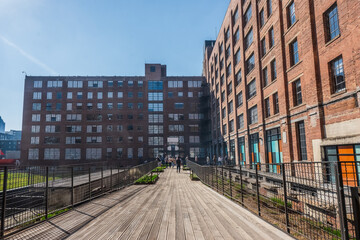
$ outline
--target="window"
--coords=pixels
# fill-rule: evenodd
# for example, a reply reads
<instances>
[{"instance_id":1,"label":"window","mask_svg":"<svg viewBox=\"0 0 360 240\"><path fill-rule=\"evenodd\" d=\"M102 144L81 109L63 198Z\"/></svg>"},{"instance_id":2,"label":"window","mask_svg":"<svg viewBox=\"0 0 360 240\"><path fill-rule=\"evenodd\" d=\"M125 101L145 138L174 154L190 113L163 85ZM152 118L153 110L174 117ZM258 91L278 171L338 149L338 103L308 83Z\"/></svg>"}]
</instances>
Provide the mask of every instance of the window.
<instances>
[{"instance_id":1,"label":"window","mask_svg":"<svg viewBox=\"0 0 360 240\"><path fill-rule=\"evenodd\" d=\"M241 53L239 48L235 54L234 65L236 65L240 62L241 58Z\"/></svg>"},{"instance_id":2,"label":"window","mask_svg":"<svg viewBox=\"0 0 360 240\"><path fill-rule=\"evenodd\" d=\"M52 109L52 103L46 103L46 111L51 111Z\"/></svg>"},{"instance_id":3,"label":"window","mask_svg":"<svg viewBox=\"0 0 360 240\"><path fill-rule=\"evenodd\" d=\"M338 11L336 3L326 11L324 15L325 30L326 36L326 42L327 42L333 39L339 35L340 33L338 15Z\"/></svg>"},{"instance_id":4,"label":"window","mask_svg":"<svg viewBox=\"0 0 360 240\"><path fill-rule=\"evenodd\" d=\"M30 148L28 154L28 159L31 160L38 160L39 158L39 149L36 149Z\"/></svg>"},{"instance_id":5,"label":"window","mask_svg":"<svg viewBox=\"0 0 360 240\"><path fill-rule=\"evenodd\" d=\"M188 92L188 97L193 97L193 92Z\"/></svg>"},{"instance_id":6,"label":"window","mask_svg":"<svg viewBox=\"0 0 360 240\"><path fill-rule=\"evenodd\" d=\"M294 106L298 106L298 105L302 104L302 96L301 87L301 83L300 79L298 79L292 83L293 91L293 100Z\"/></svg>"},{"instance_id":7,"label":"window","mask_svg":"<svg viewBox=\"0 0 360 240\"><path fill-rule=\"evenodd\" d=\"M227 42L230 37L230 31L229 26L225 33L225 42Z\"/></svg>"},{"instance_id":8,"label":"window","mask_svg":"<svg viewBox=\"0 0 360 240\"><path fill-rule=\"evenodd\" d=\"M44 144L58 144L60 142L60 138L58 137L45 137L44 140Z\"/></svg>"},{"instance_id":9,"label":"window","mask_svg":"<svg viewBox=\"0 0 360 240\"><path fill-rule=\"evenodd\" d=\"M60 149L58 148L45 148L44 151L44 159L47 160L59 160L60 158Z\"/></svg>"},{"instance_id":10,"label":"window","mask_svg":"<svg viewBox=\"0 0 360 240\"><path fill-rule=\"evenodd\" d=\"M239 17L238 9L237 7L233 14L233 23L235 24Z\"/></svg>"},{"instance_id":11,"label":"window","mask_svg":"<svg viewBox=\"0 0 360 240\"><path fill-rule=\"evenodd\" d=\"M76 125L72 125L70 126L66 126L66 132L69 133L77 133L81 132L82 128L81 130L81 126Z\"/></svg>"},{"instance_id":12,"label":"window","mask_svg":"<svg viewBox=\"0 0 360 240\"><path fill-rule=\"evenodd\" d=\"M163 101L163 93L161 92L149 92L148 95L148 101Z\"/></svg>"},{"instance_id":13,"label":"window","mask_svg":"<svg viewBox=\"0 0 360 240\"><path fill-rule=\"evenodd\" d=\"M247 50L252 43L253 41L253 29L251 28L247 34L245 38L245 50Z\"/></svg>"},{"instance_id":14,"label":"window","mask_svg":"<svg viewBox=\"0 0 360 240\"><path fill-rule=\"evenodd\" d=\"M283 162L282 145L280 128L273 128L275 129L267 130L266 132L266 136L267 156L267 161L270 163L274 163L269 165L269 171L275 173L281 173L281 169L277 166Z\"/></svg>"},{"instance_id":15,"label":"window","mask_svg":"<svg viewBox=\"0 0 360 240\"><path fill-rule=\"evenodd\" d=\"M121 125L117 125L117 130L118 132L122 132L123 130L123 126Z\"/></svg>"},{"instance_id":16,"label":"window","mask_svg":"<svg viewBox=\"0 0 360 240\"><path fill-rule=\"evenodd\" d=\"M178 97L183 97L183 92L178 92Z\"/></svg>"},{"instance_id":17,"label":"window","mask_svg":"<svg viewBox=\"0 0 360 240\"><path fill-rule=\"evenodd\" d=\"M31 133L39 133L40 131L40 126L38 125L32 125L31 129Z\"/></svg>"},{"instance_id":18,"label":"window","mask_svg":"<svg viewBox=\"0 0 360 240\"><path fill-rule=\"evenodd\" d=\"M41 103L33 103L32 105L32 109L33 111L37 111L41 110Z\"/></svg>"},{"instance_id":19,"label":"window","mask_svg":"<svg viewBox=\"0 0 360 240\"><path fill-rule=\"evenodd\" d=\"M93 99L93 92L88 92L87 95L87 99Z\"/></svg>"},{"instance_id":20,"label":"window","mask_svg":"<svg viewBox=\"0 0 360 240\"><path fill-rule=\"evenodd\" d=\"M195 156L200 156L201 152L200 153L200 148L198 147L190 147L190 156L191 158L195 158Z\"/></svg>"},{"instance_id":21,"label":"window","mask_svg":"<svg viewBox=\"0 0 360 240\"><path fill-rule=\"evenodd\" d=\"M88 87L91 88L102 88L103 86L103 82L101 81L88 81Z\"/></svg>"},{"instance_id":22,"label":"window","mask_svg":"<svg viewBox=\"0 0 360 240\"><path fill-rule=\"evenodd\" d=\"M274 93L273 96L273 100L274 114L280 113L279 112L279 104L278 93Z\"/></svg>"},{"instance_id":23,"label":"window","mask_svg":"<svg viewBox=\"0 0 360 240\"><path fill-rule=\"evenodd\" d=\"M82 103L76 103L76 110L82 110Z\"/></svg>"},{"instance_id":24,"label":"window","mask_svg":"<svg viewBox=\"0 0 360 240\"><path fill-rule=\"evenodd\" d=\"M266 45L265 36L261 41L261 52L262 58L266 53Z\"/></svg>"},{"instance_id":25,"label":"window","mask_svg":"<svg viewBox=\"0 0 360 240\"><path fill-rule=\"evenodd\" d=\"M174 106L175 104L175 109L184 109L184 103L175 103Z\"/></svg>"},{"instance_id":26,"label":"window","mask_svg":"<svg viewBox=\"0 0 360 240\"><path fill-rule=\"evenodd\" d=\"M39 144L39 137L31 137L31 144Z\"/></svg>"},{"instance_id":27,"label":"window","mask_svg":"<svg viewBox=\"0 0 360 240\"><path fill-rule=\"evenodd\" d=\"M229 114L233 112L233 101L231 100L228 104L228 112Z\"/></svg>"},{"instance_id":28,"label":"window","mask_svg":"<svg viewBox=\"0 0 360 240\"><path fill-rule=\"evenodd\" d=\"M102 108L103 110L103 104L101 103L97 103L97 109L101 110Z\"/></svg>"},{"instance_id":29,"label":"window","mask_svg":"<svg viewBox=\"0 0 360 240\"><path fill-rule=\"evenodd\" d=\"M161 114L149 114L148 117L148 122L151 123L163 123L163 115Z\"/></svg>"},{"instance_id":30,"label":"window","mask_svg":"<svg viewBox=\"0 0 360 240\"><path fill-rule=\"evenodd\" d=\"M231 74L232 72L232 67L231 63L227 66L226 70L226 74L228 78Z\"/></svg>"},{"instance_id":31,"label":"window","mask_svg":"<svg viewBox=\"0 0 360 240\"><path fill-rule=\"evenodd\" d=\"M117 103L117 109L123 109L123 103Z\"/></svg>"},{"instance_id":32,"label":"window","mask_svg":"<svg viewBox=\"0 0 360 240\"><path fill-rule=\"evenodd\" d=\"M262 71L263 79L264 87L268 85L268 74L267 67L265 67Z\"/></svg>"},{"instance_id":33,"label":"window","mask_svg":"<svg viewBox=\"0 0 360 240\"><path fill-rule=\"evenodd\" d=\"M107 82L108 86L109 87L113 87L113 81L109 81Z\"/></svg>"},{"instance_id":34,"label":"window","mask_svg":"<svg viewBox=\"0 0 360 240\"><path fill-rule=\"evenodd\" d=\"M242 79L241 72L241 68L236 74L235 79L236 77L237 84L241 83Z\"/></svg>"},{"instance_id":35,"label":"window","mask_svg":"<svg viewBox=\"0 0 360 240\"><path fill-rule=\"evenodd\" d=\"M68 81L68 88L82 88L83 86L83 81Z\"/></svg>"},{"instance_id":36,"label":"window","mask_svg":"<svg viewBox=\"0 0 360 240\"><path fill-rule=\"evenodd\" d=\"M220 80L221 87L224 83L225 81L224 75L221 75Z\"/></svg>"},{"instance_id":37,"label":"window","mask_svg":"<svg viewBox=\"0 0 360 240\"><path fill-rule=\"evenodd\" d=\"M254 68L255 66L255 62L254 53L250 54L252 55L246 60L245 68L246 66L246 74L250 73Z\"/></svg>"},{"instance_id":38,"label":"window","mask_svg":"<svg viewBox=\"0 0 360 240\"><path fill-rule=\"evenodd\" d=\"M143 156L143 148L138 148L138 158L142 158Z\"/></svg>"},{"instance_id":39,"label":"window","mask_svg":"<svg viewBox=\"0 0 360 240\"><path fill-rule=\"evenodd\" d=\"M271 115L270 108L270 103L269 98L266 98L265 101L265 117L269 117Z\"/></svg>"},{"instance_id":40,"label":"window","mask_svg":"<svg viewBox=\"0 0 360 240\"><path fill-rule=\"evenodd\" d=\"M221 94L221 101L223 102L225 99L225 92L224 90Z\"/></svg>"},{"instance_id":41,"label":"window","mask_svg":"<svg viewBox=\"0 0 360 240\"><path fill-rule=\"evenodd\" d=\"M149 125L148 128L148 133L151 134L163 134L163 125Z\"/></svg>"},{"instance_id":42,"label":"window","mask_svg":"<svg viewBox=\"0 0 360 240\"><path fill-rule=\"evenodd\" d=\"M86 159L93 160L100 160L102 155L102 149L100 148L86 148Z\"/></svg>"},{"instance_id":43,"label":"window","mask_svg":"<svg viewBox=\"0 0 360 240\"><path fill-rule=\"evenodd\" d=\"M128 98L133 98L133 92L128 92Z\"/></svg>"},{"instance_id":44,"label":"window","mask_svg":"<svg viewBox=\"0 0 360 240\"><path fill-rule=\"evenodd\" d=\"M269 49L271 49L274 45L275 44L274 40L275 42L274 37L274 30L272 26L268 33L269 39Z\"/></svg>"},{"instance_id":45,"label":"window","mask_svg":"<svg viewBox=\"0 0 360 240\"><path fill-rule=\"evenodd\" d=\"M256 95L256 79L253 80L249 83L247 87L248 87L248 99L249 99Z\"/></svg>"},{"instance_id":46,"label":"window","mask_svg":"<svg viewBox=\"0 0 360 240\"><path fill-rule=\"evenodd\" d=\"M143 81L137 81L137 86L139 87L143 87Z\"/></svg>"},{"instance_id":47,"label":"window","mask_svg":"<svg viewBox=\"0 0 360 240\"><path fill-rule=\"evenodd\" d=\"M123 81L118 81L118 87L123 87Z\"/></svg>"},{"instance_id":48,"label":"window","mask_svg":"<svg viewBox=\"0 0 360 240\"><path fill-rule=\"evenodd\" d=\"M52 92L47 92L47 99L52 99Z\"/></svg>"},{"instance_id":49,"label":"window","mask_svg":"<svg viewBox=\"0 0 360 240\"><path fill-rule=\"evenodd\" d=\"M342 56L340 56L329 63L330 67L330 74L332 83L333 91L334 93L339 92L345 89L345 78L344 74L343 61Z\"/></svg>"},{"instance_id":50,"label":"window","mask_svg":"<svg viewBox=\"0 0 360 240\"><path fill-rule=\"evenodd\" d=\"M112 108L113 110L113 103L107 103L107 109L111 110Z\"/></svg>"},{"instance_id":51,"label":"window","mask_svg":"<svg viewBox=\"0 0 360 240\"><path fill-rule=\"evenodd\" d=\"M117 158L121 158L123 153L123 148L117 148Z\"/></svg>"},{"instance_id":52,"label":"window","mask_svg":"<svg viewBox=\"0 0 360 240\"><path fill-rule=\"evenodd\" d=\"M244 15L244 19L243 23L244 21L244 26L248 25L247 24L250 20L252 16L252 9L251 4L250 4L246 11Z\"/></svg>"},{"instance_id":53,"label":"window","mask_svg":"<svg viewBox=\"0 0 360 240\"><path fill-rule=\"evenodd\" d=\"M228 49L227 47L225 53L225 58L228 59L228 58L231 54L231 49L229 45Z\"/></svg>"},{"instance_id":54,"label":"window","mask_svg":"<svg viewBox=\"0 0 360 240\"><path fill-rule=\"evenodd\" d=\"M255 106L249 109L249 123L252 124L257 123L258 121L258 116L257 107L255 104Z\"/></svg>"},{"instance_id":55,"label":"window","mask_svg":"<svg viewBox=\"0 0 360 240\"><path fill-rule=\"evenodd\" d=\"M133 103L128 103L128 109L133 109L134 108Z\"/></svg>"},{"instance_id":56,"label":"window","mask_svg":"<svg viewBox=\"0 0 360 240\"><path fill-rule=\"evenodd\" d=\"M200 136L189 136L189 143L200 143Z\"/></svg>"},{"instance_id":57,"label":"window","mask_svg":"<svg viewBox=\"0 0 360 240\"><path fill-rule=\"evenodd\" d=\"M102 125L87 125L87 133L101 133L102 131Z\"/></svg>"},{"instance_id":58,"label":"window","mask_svg":"<svg viewBox=\"0 0 360 240\"><path fill-rule=\"evenodd\" d=\"M244 118L243 114L242 114L238 116L238 129L240 129L244 128Z\"/></svg>"},{"instance_id":59,"label":"window","mask_svg":"<svg viewBox=\"0 0 360 240\"><path fill-rule=\"evenodd\" d=\"M267 0L267 16L269 17L272 13L272 0Z\"/></svg>"},{"instance_id":60,"label":"window","mask_svg":"<svg viewBox=\"0 0 360 240\"><path fill-rule=\"evenodd\" d=\"M40 122L40 114L32 114L32 121L35 122Z\"/></svg>"},{"instance_id":61,"label":"window","mask_svg":"<svg viewBox=\"0 0 360 240\"><path fill-rule=\"evenodd\" d=\"M73 97L73 96L72 92L67 92L67 99L72 99Z\"/></svg>"},{"instance_id":62,"label":"window","mask_svg":"<svg viewBox=\"0 0 360 240\"><path fill-rule=\"evenodd\" d=\"M148 84L148 90L163 90L163 82L161 81L149 81Z\"/></svg>"},{"instance_id":63,"label":"window","mask_svg":"<svg viewBox=\"0 0 360 240\"><path fill-rule=\"evenodd\" d=\"M274 81L277 77L276 64L276 60L274 60L276 59L272 60L270 64L271 70L271 81Z\"/></svg>"},{"instance_id":64,"label":"window","mask_svg":"<svg viewBox=\"0 0 360 240\"><path fill-rule=\"evenodd\" d=\"M97 98L100 99L104 98L103 97L103 93L102 92L98 92L97 94Z\"/></svg>"},{"instance_id":65,"label":"window","mask_svg":"<svg viewBox=\"0 0 360 240\"><path fill-rule=\"evenodd\" d=\"M66 144L79 144L83 141L81 141L81 137L66 137Z\"/></svg>"},{"instance_id":66,"label":"window","mask_svg":"<svg viewBox=\"0 0 360 240\"><path fill-rule=\"evenodd\" d=\"M143 103L137 103L137 109L143 109Z\"/></svg>"},{"instance_id":67,"label":"window","mask_svg":"<svg viewBox=\"0 0 360 240\"><path fill-rule=\"evenodd\" d=\"M52 125L46 125L45 128L45 132L48 133L53 133L60 132L60 126Z\"/></svg>"},{"instance_id":68,"label":"window","mask_svg":"<svg viewBox=\"0 0 360 240\"><path fill-rule=\"evenodd\" d=\"M199 132L199 125L197 124L195 125L189 125L190 132Z\"/></svg>"},{"instance_id":69,"label":"window","mask_svg":"<svg viewBox=\"0 0 360 240\"><path fill-rule=\"evenodd\" d=\"M296 124L297 131L298 149L298 153L299 160L307 160L307 155L306 142L306 138L304 121L302 121L297 123Z\"/></svg>"},{"instance_id":70,"label":"window","mask_svg":"<svg viewBox=\"0 0 360 240\"><path fill-rule=\"evenodd\" d=\"M77 99L82 99L83 97L83 93L81 92L77 92Z\"/></svg>"},{"instance_id":71,"label":"window","mask_svg":"<svg viewBox=\"0 0 360 240\"><path fill-rule=\"evenodd\" d=\"M162 112L163 110L163 103L148 103L148 111L151 112L155 112L157 111Z\"/></svg>"},{"instance_id":72,"label":"window","mask_svg":"<svg viewBox=\"0 0 360 240\"><path fill-rule=\"evenodd\" d=\"M119 98L123 98L123 92L118 92L117 97Z\"/></svg>"},{"instance_id":73,"label":"window","mask_svg":"<svg viewBox=\"0 0 360 240\"><path fill-rule=\"evenodd\" d=\"M81 116L83 115L79 114L67 114L66 116L66 120L69 121L81 121L82 117Z\"/></svg>"},{"instance_id":74,"label":"window","mask_svg":"<svg viewBox=\"0 0 360 240\"><path fill-rule=\"evenodd\" d=\"M242 90L237 96L237 107L240 107L243 103L243 97Z\"/></svg>"},{"instance_id":75,"label":"window","mask_svg":"<svg viewBox=\"0 0 360 240\"><path fill-rule=\"evenodd\" d=\"M138 98L143 98L143 92L138 92Z\"/></svg>"},{"instance_id":76,"label":"window","mask_svg":"<svg viewBox=\"0 0 360 240\"><path fill-rule=\"evenodd\" d=\"M57 99L62 99L62 93L61 92L57 92L56 95Z\"/></svg>"},{"instance_id":77,"label":"window","mask_svg":"<svg viewBox=\"0 0 360 240\"><path fill-rule=\"evenodd\" d=\"M223 133L224 135L227 134L227 124L224 124L223 127Z\"/></svg>"},{"instance_id":78,"label":"window","mask_svg":"<svg viewBox=\"0 0 360 240\"><path fill-rule=\"evenodd\" d=\"M86 143L101 143L102 141L102 137L96 136L92 136L90 137L86 137Z\"/></svg>"},{"instance_id":79,"label":"window","mask_svg":"<svg viewBox=\"0 0 360 240\"><path fill-rule=\"evenodd\" d=\"M65 159L68 160L80 160L81 156L81 150L80 148L68 149L69 148L65 149Z\"/></svg>"},{"instance_id":80,"label":"window","mask_svg":"<svg viewBox=\"0 0 360 240\"><path fill-rule=\"evenodd\" d=\"M224 66L224 61L223 57L220 61L220 70L222 70Z\"/></svg>"},{"instance_id":81,"label":"window","mask_svg":"<svg viewBox=\"0 0 360 240\"><path fill-rule=\"evenodd\" d=\"M134 86L134 82L130 80L127 82L129 87L133 87Z\"/></svg>"},{"instance_id":82,"label":"window","mask_svg":"<svg viewBox=\"0 0 360 240\"><path fill-rule=\"evenodd\" d=\"M239 28L238 28L235 33L234 36L234 45L238 42L240 37Z\"/></svg>"},{"instance_id":83,"label":"window","mask_svg":"<svg viewBox=\"0 0 360 240\"><path fill-rule=\"evenodd\" d=\"M183 81L168 81L168 88L183 88Z\"/></svg>"},{"instance_id":84,"label":"window","mask_svg":"<svg viewBox=\"0 0 360 240\"><path fill-rule=\"evenodd\" d=\"M219 46L219 55L221 55L223 51L223 44L222 42ZM216 57L215 59L217 59ZM216 64L216 63L215 62L215 64Z\"/></svg>"},{"instance_id":85,"label":"window","mask_svg":"<svg viewBox=\"0 0 360 240\"><path fill-rule=\"evenodd\" d=\"M42 93L40 92L33 92L33 99L37 100L42 98Z\"/></svg>"},{"instance_id":86,"label":"window","mask_svg":"<svg viewBox=\"0 0 360 240\"><path fill-rule=\"evenodd\" d=\"M222 110L222 118L224 119L226 116L226 108L225 106Z\"/></svg>"},{"instance_id":87,"label":"window","mask_svg":"<svg viewBox=\"0 0 360 240\"><path fill-rule=\"evenodd\" d=\"M292 66L298 63L299 62L298 45L297 39L296 39L291 43L290 44L290 62L291 66Z\"/></svg>"},{"instance_id":88,"label":"window","mask_svg":"<svg viewBox=\"0 0 360 240\"><path fill-rule=\"evenodd\" d=\"M183 132L184 130L184 125L169 125L169 132Z\"/></svg>"},{"instance_id":89,"label":"window","mask_svg":"<svg viewBox=\"0 0 360 240\"><path fill-rule=\"evenodd\" d=\"M229 123L229 132L233 132L235 129L234 124L234 120L231 120Z\"/></svg>"},{"instance_id":90,"label":"window","mask_svg":"<svg viewBox=\"0 0 360 240\"><path fill-rule=\"evenodd\" d=\"M227 91L228 89L228 95L232 93L232 83L231 81L228 85Z\"/></svg>"},{"instance_id":91,"label":"window","mask_svg":"<svg viewBox=\"0 0 360 240\"><path fill-rule=\"evenodd\" d=\"M50 88L55 88L60 87L58 88L62 87L62 81L48 81L47 83L47 87Z\"/></svg>"},{"instance_id":92,"label":"window","mask_svg":"<svg viewBox=\"0 0 360 240\"><path fill-rule=\"evenodd\" d=\"M151 146L158 145L162 145L164 144L163 139L163 137L148 137L148 144Z\"/></svg>"},{"instance_id":93,"label":"window","mask_svg":"<svg viewBox=\"0 0 360 240\"><path fill-rule=\"evenodd\" d=\"M108 92L108 99L112 99L113 97L113 92Z\"/></svg>"},{"instance_id":94,"label":"window","mask_svg":"<svg viewBox=\"0 0 360 240\"><path fill-rule=\"evenodd\" d=\"M296 21L295 10L295 5L293 0L288 6L287 8L288 22L288 27L292 26Z\"/></svg>"},{"instance_id":95,"label":"window","mask_svg":"<svg viewBox=\"0 0 360 240\"><path fill-rule=\"evenodd\" d=\"M260 14L259 12L259 16L260 28L262 28L265 23L264 10L265 9L261 9Z\"/></svg>"},{"instance_id":96,"label":"window","mask_svg":"<svg viewBox=\"0 0 360 240\"><path fill-rule=\"evenodd\" d=\"M36 88L42 88L42 81L34 81L34 83L33 87Z\"/></svg>"},{"instance_id":97,"label":"window","mask_svg":"<svg viewBox=\"0 0 360 240\"><path fill-rule=\"evenodd\" d=\"M56 103L56 111L60 111L62 107L62 104L60 103Z\"/></svg>"}]
</instances>

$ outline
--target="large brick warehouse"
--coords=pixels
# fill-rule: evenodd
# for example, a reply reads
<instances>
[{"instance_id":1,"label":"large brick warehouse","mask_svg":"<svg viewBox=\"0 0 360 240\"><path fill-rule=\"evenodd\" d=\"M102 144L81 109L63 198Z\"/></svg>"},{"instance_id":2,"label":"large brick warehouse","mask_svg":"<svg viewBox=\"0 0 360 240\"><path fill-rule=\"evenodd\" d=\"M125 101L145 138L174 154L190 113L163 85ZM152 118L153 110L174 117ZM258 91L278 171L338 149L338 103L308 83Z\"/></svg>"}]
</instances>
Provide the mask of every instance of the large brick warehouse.
<instances>
[{"instance_id":1,"label":"large brick warehouse","mask_svg":"<svg viewBox=\"0 0 360 240\"><path fill-rule=\"evenodd\" d=\"M295 162L302 161L349 161L360 160L360 46L357 42L360 38L359 1L333 0L231 0L216 41L207 41L204 62L204 74L210 87L211 103L212 136L211 153L219 155L227 154L239 164Z\"/></svg>"}]
</instances>

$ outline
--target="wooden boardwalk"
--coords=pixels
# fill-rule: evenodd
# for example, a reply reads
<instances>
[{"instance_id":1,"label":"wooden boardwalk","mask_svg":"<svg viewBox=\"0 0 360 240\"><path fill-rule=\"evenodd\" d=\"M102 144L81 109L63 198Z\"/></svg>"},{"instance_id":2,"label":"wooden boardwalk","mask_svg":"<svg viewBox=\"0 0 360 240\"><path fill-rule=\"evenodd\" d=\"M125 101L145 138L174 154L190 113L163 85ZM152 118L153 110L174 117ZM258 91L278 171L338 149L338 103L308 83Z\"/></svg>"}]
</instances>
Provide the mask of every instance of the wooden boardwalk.
<instances>
[{"instance_id":1,"label":"wooden boardwalk","mask_svg":"<svg viewBox=\"0 0 360 240\"><path fill-rule=\"evenodd\" d=\"M188 172L176 173L175 169L167 169L160 177L159 181L154 185L147 186L135 185L84 204L71 211L6 238L11 239L97 239L202 239L206 240L211 239L292 239L291 237L252 214L230 200L215 192L201 183L190 180Z\"/></svg>"}]
</instances>

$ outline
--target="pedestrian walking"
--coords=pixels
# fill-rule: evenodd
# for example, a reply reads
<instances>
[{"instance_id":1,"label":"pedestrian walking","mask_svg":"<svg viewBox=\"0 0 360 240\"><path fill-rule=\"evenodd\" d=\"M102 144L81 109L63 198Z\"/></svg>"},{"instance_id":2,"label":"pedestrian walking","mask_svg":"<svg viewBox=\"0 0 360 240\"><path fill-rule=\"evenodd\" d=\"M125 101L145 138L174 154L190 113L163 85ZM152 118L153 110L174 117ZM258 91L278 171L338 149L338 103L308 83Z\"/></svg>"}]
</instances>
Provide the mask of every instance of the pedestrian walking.
<instances>
[{"instance_id":1,"label":"pedestrian walking","mask_svg":"<svg viewBox=\"0 0 360 240\"><path fill-rule=\"evenodd\" d=\"M209 154L206 158L206 161L207 165L210 165L210 159Z\"/></svg>"},{"instance_id":2,"label":"pedestrian walking","mask_svg":"<svg viewBox=\"0 0 360 240\"><path fill-rule=\"evenodd\" d=\"M213 158L213 165L216 165L216 155L214 153Z\"/></svg>"},{"instance_id":3,"label":"pedestrian walking","mask_svg":"<svg viewBox=\"0 0 360 240\"><path fill-rule=\"evenodd\" d=\"M181 157L180 159L179 155L176 161L177 168L177 172L180 173L181 161Z\"/></svg>"}]
</instances>

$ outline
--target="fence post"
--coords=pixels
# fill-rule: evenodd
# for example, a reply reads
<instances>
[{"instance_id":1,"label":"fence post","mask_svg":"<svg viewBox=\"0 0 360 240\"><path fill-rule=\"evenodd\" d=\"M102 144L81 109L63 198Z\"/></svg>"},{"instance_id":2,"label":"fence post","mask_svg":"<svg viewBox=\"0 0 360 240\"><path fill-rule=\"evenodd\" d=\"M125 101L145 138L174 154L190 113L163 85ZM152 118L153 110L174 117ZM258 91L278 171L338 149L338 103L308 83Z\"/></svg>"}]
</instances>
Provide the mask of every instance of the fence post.
<instances>
[{"instance_id":1,"label":"fence post","mask_svg":"<svg viewBox=\"0 0 360 240\"><path fill-rule=\"evenodd\" d=\"M229 183L230 187L229 185L230 192L230 196L232 199L232 179L231 170L229 166Z\"/></svg>"},{"instance_id":2,"label":"fence post","mask_svg":"<svg viewBox=\"0 0 360 240\"><path fill-rule=\"evenodd\" d=\"M224 176L223 167L224 169L223 165L221 166L222 172L222 190L224 196Z\"/></svg>"},{"instance_id":3,"label":"fence post","mask_svg":"<svg viewBox=\"0 0 360 240\"><path fill-rule=\"evenodd\" d=\"M74 170L72 166L71 168L71 203L73 209L74 207Z\"/></svg>"},{"instance_id":4,"label":"fence post","mask_svg":"<svg viewBox=\"0 0 360 240\"><path fill-rule=\"evenodd\" d=\"M241 161L239 165L240 175L240 183L241 199L241 203L244 204L243 191L246 189L243 189L243 185L242 172L242 168Z\"/></svg>"},{"instance_id":5,"label":"fence post","mask_svg":"<svg viewBox=\"0 0 360 240\"><path fill-rule=\"evenodd\" d=\"M256 172L255 170L256 176L256 189L257 199L258 211L258 215L261 216L260 200L259 192L259 188L258 173L258 168L259 164L258 162L255 166Z\"/></svg>"},{"instance_id":6,"label":"fence post","mask_svg":"<svg viewBox=\"0 0 360 240\"><path fill-rule=\"evenodd\" d=\"M287 201L287 187L286 176L285 165L286 164L282 163L282 167L283 181L284 198L284 206L285 210L286 224L287 232L290 233L289 222L288 210Z\"/></svg>"},{"instance_id":7,"label":"fence post","mask_svg":"<svg viewBox=\"0 0 360 240\"><path fill-rule=\"evenodd\" d=\"M112 181L112 165L110 168L110 191L111 191L113 186Z\"/></svg>"},{"instance_id":8,"label":"fence post","mask_svg":"<svg viewBox=\"0 0 360 240\"><path fill-rule=\"evenodd\" d=\"M1 218L1 224L0 239L3 239L5 228L5 223L6 205L6 201L7 185L8 171L8 167L6 166L4 167L3 184L3 188L2 201Z\"/></svg>"},{"instance_id":9,"label":"fence post","mask_svg":"<svg viewBox=\"0 0 360 240\"><path fill-rule=\"evenodd\" d=\"M49 174L49 168L47 165L46 170L46 181L45 196L45 219L48 219L48 195L49 191L48 190L49 184L48 180Z\"/></svg>"},{"instance_id":10,"label":"fence post","mask_svg":"<svg viewBox=\"0 0 360 240\"><path fill-rule=\"evenodd\" d=\"M335 164L336 176L336 185L338 201L339 214L341 230L341 239L344 240L348 240L349 238L347 222L346 210L345 203L344 187L343 182L341 168L341 164L340 162L337 164ZM340 163L340 168L339 166Z\"/></svg>"},{"instance_id":11,"label":"fence post","mask_svg":"<svg viewBox=\"0 0 360 240\"><path fill-rule=\"evenodd\" d=\"M92 198L91 193L91 168L89 165L88 170L88 175L89 185L88 183L89 187L88 185L89 189L88 188L89 191L89 198L91 201L91 196Z\"/></svg>"},{"instance_id":12,"label":"fence post","mask_svg":"<svg viewBox=\"0 0 360 240\"><path fill-rule=\"evenodd\" d=\"M353 210L354 219L355 235L355 239L360 239L360 206L359 195L359 191L358 187L351 187L351 194Z\"/></svg>"},{"instance_id":13,"label":"fence post","mask_svg":"<svg viewBox=\"0 0 360 240\"><path fill-rule=\"evenodd\" d=\"M217 165L215 167L216 179L216 183L217 193L218 191L218 178Z\"/></svg>"},{"instance_id":14,"label":"fence post","mask_svg":"<svg viewBox=\"0 0 360 240\"><path fill-rule=\"evenodd\" d=\"M118 165L117 170L118 170L117 173L117 189L120 189L120 168Z\"/></svg>"},{"instance_id":15,"label":"fence post","mask_svg":"<svg viewBox=\"0 0 360 240\"><path fill-rule=\"evenodd\" d=\"M104 167L102 164L101 169L101 193L103 193L103 171Z\"/></svg>"}]
</instances>

